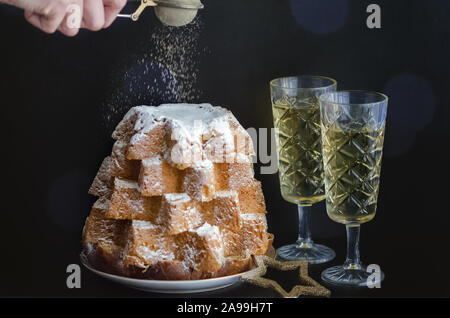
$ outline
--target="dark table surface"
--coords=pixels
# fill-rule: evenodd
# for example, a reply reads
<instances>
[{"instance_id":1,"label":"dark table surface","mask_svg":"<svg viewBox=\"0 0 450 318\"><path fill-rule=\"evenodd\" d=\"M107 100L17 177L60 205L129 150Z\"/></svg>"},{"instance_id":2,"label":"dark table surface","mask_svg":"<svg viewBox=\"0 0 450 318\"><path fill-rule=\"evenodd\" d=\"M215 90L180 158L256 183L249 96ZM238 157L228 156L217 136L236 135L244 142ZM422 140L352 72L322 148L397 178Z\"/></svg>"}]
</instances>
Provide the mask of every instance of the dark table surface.
<instances>
[{"instance_id":1,"label":"dark table surface","mask_svg":"<svg viewBox=\"0 0 450 318\"><path fill-rule=\"evenodd\" d=\"M320 278L321 272L329 266L340 265L343 261L344 250L340 247L345 246L345 242L338 244L331 240L322 240L321 243L325 244L335 249L338 255L334 260L328 263L309 266L309 273L312 278L331 291L331 297L361 297L365 298L372 297L427 297L434 296L439 297L445 290L423 290L423 280L419 279L420 275L417 268L410 268L399 274L392 271L397 270L395 266L390 265L387 259L378 258L379 263L386 275L385 279L382 283L380 288L343 288L325 284ZM280 295L270 289L263 288L246 283L239 282L232 286L214 291L200 293L186 294L164 294L144 292L131 289L106 280L83 268L82 275L82 290L71 290L68 294L83 296L118 297L182 298L183 299L194 297L208 298L265 297L280 297ZM269 268L265 277L277 281L288 292L294 285L299 283L298 278L298 271L280 271ZM403 284L398 280L405 275L414 275L409 283ZM373 255L381 255L374 251L364 254ZM430 280L428 286L434 284Z\"/></svg>"}]
</instances>

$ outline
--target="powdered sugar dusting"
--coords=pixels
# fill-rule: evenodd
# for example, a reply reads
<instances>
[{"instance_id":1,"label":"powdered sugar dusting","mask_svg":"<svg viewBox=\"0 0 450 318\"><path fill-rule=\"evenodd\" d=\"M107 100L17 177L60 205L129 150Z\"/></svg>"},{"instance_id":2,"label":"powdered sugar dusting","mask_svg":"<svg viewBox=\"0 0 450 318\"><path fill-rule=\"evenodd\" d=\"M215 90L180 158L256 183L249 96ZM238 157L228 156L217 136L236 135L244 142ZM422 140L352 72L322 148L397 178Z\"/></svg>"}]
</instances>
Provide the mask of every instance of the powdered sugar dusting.
<instances>
[{"instance_id":1,"label":"powdered sugar dusting","mask_svg":"<svg viewBox=\"0 0 450 318\"><path fill-rule=\"evenodd\" d=\"M158 226L152 223L147 221L133 220L132 222L133 226L135 229L144 230L155 230L159 228Z\"/></svg>"},{"instance_id":2,"label":"powdered sugar dusting","mask_svg":"<svg viewBox=\"0 0 450 318\"><path fill-rule=\"evenodd\" d=\"M228 124L228 111L221 107L214 107L210 104L163 104L157 107L153 106L137 106L130 114L123 119L128 120L132 116L133 112L139 114L135 124L134 129L136 132L144 134L152 129L157 125L160 125L168 120L174 130L178 128L183 129L186 133L190 132L191 135L209 135L211 131L215 131L221 135L231 130Z\"/></svg>"},{"instance_id":3,"label":"powdered sugar dusting","mask_svg":"<svg viewBox=\"0 0 450 318\"><path fill-rule=\"evenodd\" d=\"M200 57L207 53L207 49L199 46L199 38L204 25L198 16L193 22L183 27L169 27L162 24L158 24L148 30L152 31L147 37L141 35L142 42L137 46L135 50L130 53L129 61L125 61L126 64L111 77L112 94L104 104L103 116L105 123L108 127L114 125L123 114L133 106L142 104L157 105L164 103L197 102L203 92L197 86L199 75L199 65Z\"/></svg>"},{"instance_id":4,"label":"powdered sugar dusting","mask_svg":"<svg viewBox=\"0 0 450 318\"><path fill-rule=\"evenodd\" d=\"M217 226L213 226L206 222L201 226L194 231L200 236L212 235L216 235L218 236L220 232L219 233L219 229Z\"/></svg>"},{"instance_id":5,"label":"powdered sugar dusting","mask_svg":"<svg viewBox=\"0 0 450 318\"><path fill-rule=\"evenodd\" d=\"M214 169L214 167L213 163L209 160L205 160L200 162L193 165L194 170L195 169L202 170L210 170Z\"/></svg>"},{"instance_id":6,"label":"powdered sugar dusting","mask_svg":"<svg viewBox=\"0 0 450 318\"><path fill-rule=\"evenodd\" d=\"M126 188L138 190L140 191L140 189L138 183L134 181L118 178L116 178L115 181L116 186L122 188Z\"/></svg>"},{"instance_id":7,"label":"powdered sugar dusting","mask_svg":"<svg viewBox=\"0 0 450 318\"><path fill-rule=\"evenodd\" d=\"M143 159L142 162L143 165L148 166L158 166L162 164L162 160L164 160L159 156L155 156L155 157Z\"/></svg>"},{"instance_id":8,"label":"powdered sugar dusting","mask_svg":"<svg viewBox=\"0 0 450 318\"><path fill-rule=\"evenodd\" d=\"M208 240L214 244L210 245L211 250L219 262L222 263L224 262L224 247L222 242L222 238L220 230L218 226L213 226L206 222L201 226L194 231L200 236L203 237L208 237Z\"/></svg>"},{"instance_id":9,"label":"powdered sugar dusting","mask_svg":"<svg viewBox=\"0 0 450 318\"><path fill-rule=\"evenodd\" d=\"M263 216L266 217L262 214L252 213L244 213L240 215L241 219L250 221L250 220L254 221L259 220L261 220Z\"/></svg>"},{"instance_id":10,"label":"powdered sugar dusting","mask_svg":"<svg viewBox=\"0 0 450 318\"><path fill-rule=\"evenodd\" d=\"M101 210L105 211L109 209L110 204L110 200L104 197L100 198L94 203L93 209L94 208L100 210Z\"/></svg>"},{"instance_id":11,"label":"powdered sugar dusting","mask_svg":"<svg viewBox=\"0 0 450 318\"><path fill-rule=\"evenodd\" d=\"M175 259L175 256L173 252L167 249L162 248L158 249L152 249L147 246L143 245L144 246L138 246L136 249L137 254L143 258L147 262L151 262L170 261Z\"/></svg>"},{"instance_id":12,"label":"powdered sugar dusting","mask_svg":"<svg viewBox=\"0 0 450 318\"><path fill-rule=\"evenodd\" d=\"M174 194L166 194L164 195L166 199L166 200L173 204L177 204L184 203L191 201L190 197L185 193L180 193L176 194L176 193Z\"/></svg>"},{"instance_id":13,"label":"powdered sugar dusting","mask_svg":"<svg viewBox=\"0 0 450 318\"><path fill-rule=\"evenodd\" d=\"M225 190L223 191L218 191L216 194L216 198L229 198L231 197L237 200L238 194L236 191L232 190L225 191Z\"/></svg>"},{"instance_id":14,"label":"powdered sugar dusting","mask_svg":"<svg viewBox=\"0 0 450 318\"><path fill-rule=\"evenodd\" d=\"M164 104L157 107L153 106L137 106L130 110L119 124L113 134L113 138L120 139L128 139L130 134L123 131L131 130L130 146L137 146L152 142L147 139L152 132L163 130L174 143L163 143L161 152L167 162L176 166L181 170L207 159L216 162L228 162L235 157L235 127L230 125L233 119L232 114L224 108L207 104ZM145 153L140 153L141 158L145 158Z\"/></svg>"}]
</instances>

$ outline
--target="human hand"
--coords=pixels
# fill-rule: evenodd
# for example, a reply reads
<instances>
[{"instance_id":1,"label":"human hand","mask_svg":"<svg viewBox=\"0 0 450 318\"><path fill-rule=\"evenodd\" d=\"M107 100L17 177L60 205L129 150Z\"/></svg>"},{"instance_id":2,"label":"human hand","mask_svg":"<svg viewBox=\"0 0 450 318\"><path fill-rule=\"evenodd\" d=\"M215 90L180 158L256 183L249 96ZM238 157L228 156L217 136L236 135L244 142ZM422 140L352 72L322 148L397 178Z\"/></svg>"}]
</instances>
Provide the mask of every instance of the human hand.
<instances>
[{"instance_id":1,"label":"human hand","mask_svg":"<svg viewBox=\"0 0 450 318\"><path fill-rule=\"evenodd\" d=\"M126 4L127 0L84 0L84 13L82 23L82 27L93 31L97 31L103 28L107 28L113 23L117 16Z\"/></svg>"},{"instance_id":2,"label":"human hand","mask_svg":"<svg viewBox=\"0 0 450 318\"><path fill-rule=\"evenodd\" d=\"M77 34L80 27L95 31L109 27L126 4L126 0L0 0L2 2L16 6L25 10L25 16L26 20L36 27L47 33L53 33L57 30L68 36L73 36Z\"/></svg>"}]
</instances>

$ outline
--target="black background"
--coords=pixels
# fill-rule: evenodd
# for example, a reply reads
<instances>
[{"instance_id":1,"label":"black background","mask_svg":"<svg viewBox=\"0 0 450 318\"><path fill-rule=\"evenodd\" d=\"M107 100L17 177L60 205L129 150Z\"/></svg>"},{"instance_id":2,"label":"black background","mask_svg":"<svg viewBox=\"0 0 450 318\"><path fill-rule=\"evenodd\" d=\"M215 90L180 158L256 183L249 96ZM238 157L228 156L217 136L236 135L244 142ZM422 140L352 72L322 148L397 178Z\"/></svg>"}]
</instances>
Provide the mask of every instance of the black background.
<instances>
[{"instance_id":1,"label":"black background","mask_svg":"<svg viewBox=\"0 0 450 318\"><path fill-rule=\"evenodd\" d=\"M230 108L245 127L272 127L272 118L268 82L275 77L296 74L317 74L336 78L340 89L364 89L381 91L391 95L378 212L374 220L362 226L361 251L363 263L378 263L387 275L380 290L333 290L333 296L450 296L448 234L450 227L450 213L447 201L450 124L449 58L450 4L447 0L375 1L382 7L382 30L371 30L366 27L366 7L371 1L350 0L346 1L228 0L206 0L200 18L204 24L198 47L206 50L199 61L199 87L204 92L198 102L208 102ZM112 144L109 135L123 113L113 119L115 125L105 124L104 103L108 101L113 90L111 78L149 47L145 42L158 22L151 11L145 12L139 22L116 21L111 28L95 33L83 31L75 38L44 34L27 24L17 10L0 6L0 98L2 117L2 182L0 274L0 296L143 296L148 295L105 282L84 270L81 290L70 290L65 286L67 264L79 263L81 229L94 198L87 195L87 190L103 158L110 153ZM296 237L296 207L281 199L277 175L256 175L262 181L267 204L270 230L276 235L275 246L293 242ZM343 263L345 255L345 227L328 220L323 203L314 207L312 226L314 239L335 249L338 255L331 265ZM205 296L274 296L271 292L246 285L239 285ZM322 24L332 26L342 5L348 4L344 22L338 29L324 33L310 32ZM310 9L317 13L317 8L329 14L305 26L297 19ZM318 280L321 270L331 264L311 267L312 276Z\"/></svg>"}]
</instances>

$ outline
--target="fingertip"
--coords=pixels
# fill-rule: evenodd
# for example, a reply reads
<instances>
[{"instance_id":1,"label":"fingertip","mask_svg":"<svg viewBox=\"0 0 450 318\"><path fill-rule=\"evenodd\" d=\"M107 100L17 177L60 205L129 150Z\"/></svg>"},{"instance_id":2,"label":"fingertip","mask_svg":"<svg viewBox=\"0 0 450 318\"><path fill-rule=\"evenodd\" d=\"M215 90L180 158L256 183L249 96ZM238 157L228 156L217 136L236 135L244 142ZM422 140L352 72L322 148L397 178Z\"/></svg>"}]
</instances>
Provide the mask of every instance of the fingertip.
<instances>
[{"instance_id":1,"label":"fingertip","mask_svg":"<svg viewBox=\"0 0 450 318\"><path fill-rule=\"evenodd\" d=\"M31 17L33 13L31 11L25 10L24 11L24 18L28 21L30 17Z\"/></svg>"},{"instance_id":2,"label":"fingertip","mask_svg":"<svg viewBox=\"0 0 450 318\"><path fill-rule=\"evenodd\" d=\"M103 29L103 25L99 23L94 24L92 23L88 25L87 24L86 29L87 29L91 31L99 31Z\"/></svg>"},{"instance_id":3,"label":"fingertip","mask_svg":"<svg viewBox=\"0 0 450 318\"><path fill-rule=\"evenodd\" d=\"M74 37L79 34L79 29L60 29L59 31L64 35L68 37Z\"/></svg>"},{"instance_id":4,"label":"fingertip","mask_svg":"<svg viewBox=\"0 0 450 318\"><path fill-rule=\"evenodd\" d=\"M106 22L104 26L103 25L103 29L106 29L110 27L114 21L115 20Z\"/></svg>"},{"instance_id":5,"label":"fingertip","mask_svg":"<svg viewBox=\"0 0 450 318\"><path fill-rule=\"evenodd\" d=\"M104 19L98 17L95 19L84 19L82 24L82 28L92 31L98 31L102 30L105 23Z\"/></svg>"},{"instance_id":6,"label":"fingertip","mask_svg":"<svg viewBox=\"0 0 450 318\"><path fill-rule=\"evenodd\" d=\"M106 22L105 18L105 14L102 0L93 0L85 2L84 9L83 7L84 12L83 19L84 28L93 31L97 31L102 30Z\"/></svg>"},{"instance_id":7,"label":"fingertip","mask_svg":"<svg viewBox=\"0 0 450 318\"><path fill-rule=\"evenodd\" d=\"M69 37L73 38L71 37L76 37L77 36L79 32L78 31L73 33L68 33L64 34L65 36Z\"/></svg>"},{"instance_id":8,"label":"fingertip","mask_svg":"<svg viewBox=\"0 0 450 318\"><path fill-rule=\"evenodd\" d=\"M116 0L116 5L120 10L124 8L127 2L127 0Z\"/></svg>"},{"instance_id":9,"label":"fingertip","mask_svg":"<svg viewBox=\"0 0 450 318\"><path fill-rule=\"evenodd\" d=\"M40 18L40 20L41 30L48 34L54 34L58 29L60 23L54 23L56 22L45 18Z\"/></svg>"},{"instance_id":10,"label":"fingertip","mask_svg":"<svg viewBox=\"0 0 450 318\"><path fill-rule=\"evenodd\" d=\"M54 34L57 30L57 28L50 27L46 27L44 26L40 29L44 32L48 34Z\"/></svg>"}]
</instances>

